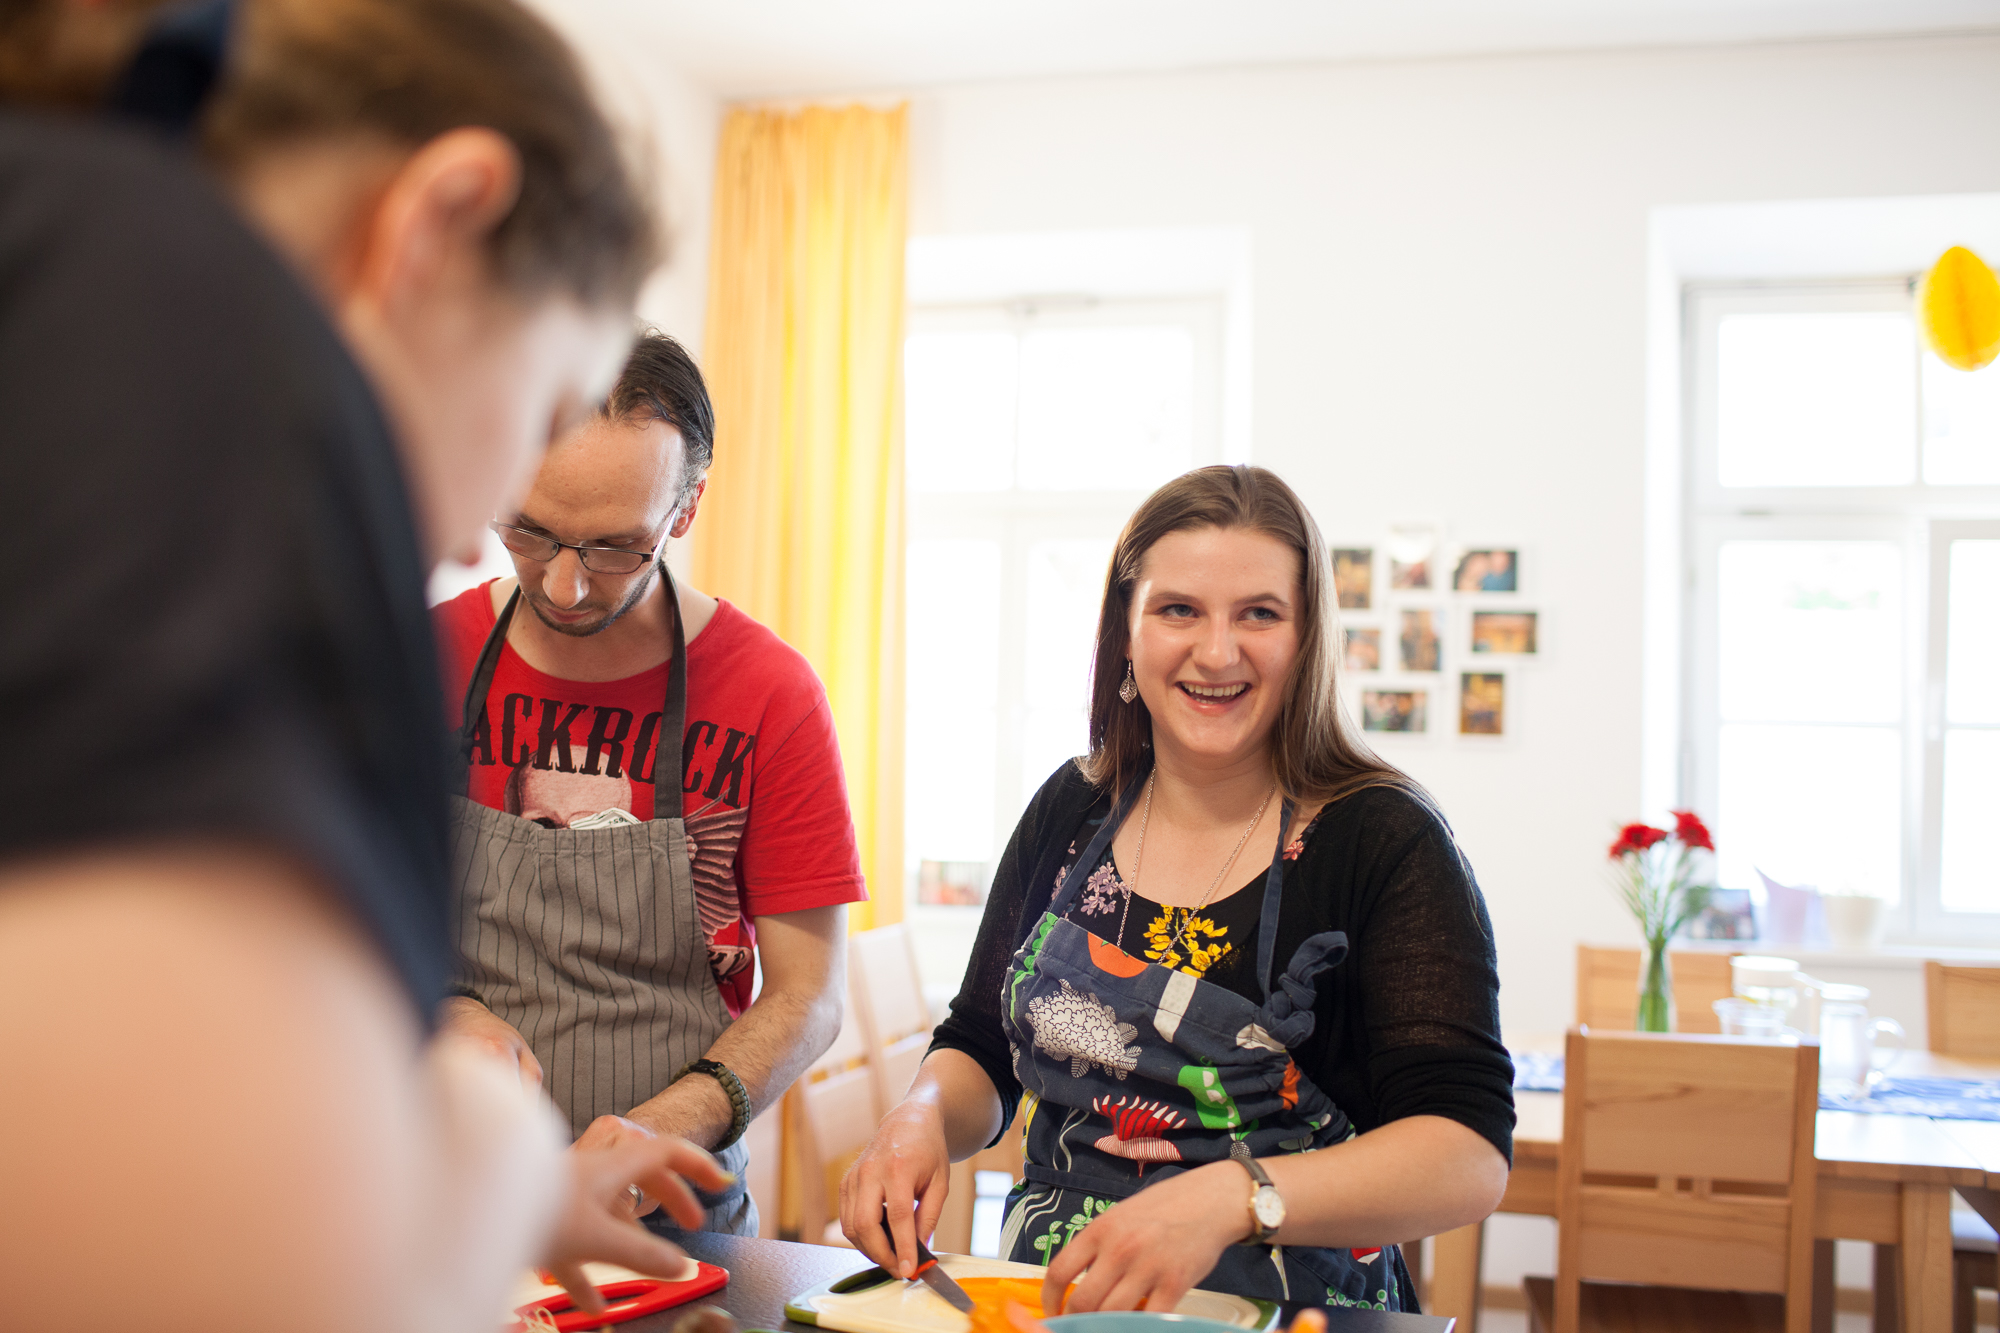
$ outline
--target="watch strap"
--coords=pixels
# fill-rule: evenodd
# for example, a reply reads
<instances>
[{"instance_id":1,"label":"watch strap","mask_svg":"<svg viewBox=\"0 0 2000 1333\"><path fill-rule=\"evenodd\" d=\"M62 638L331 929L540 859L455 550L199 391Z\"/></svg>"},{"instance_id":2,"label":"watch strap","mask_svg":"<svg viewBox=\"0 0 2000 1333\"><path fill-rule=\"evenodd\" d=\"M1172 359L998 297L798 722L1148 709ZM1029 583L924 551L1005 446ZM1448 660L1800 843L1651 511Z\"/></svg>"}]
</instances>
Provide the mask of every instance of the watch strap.
<instances>
[{"instance_id":1,"label":"watch strap","mask_svg":"<svg viewBox=\"0 0 2000 1333\"><path fill-rule=\"evenodd\" d=\"M1242 1243L1260 1245L1270 1245L1276 1233L1274 1229L1267 1228L1258 1213L1256 1206L1258 1196L1268 1189L1275 1198L1277 1194L1274 1184L1268 1174L1257 1161L1246 1153L1233 1154L1230 1159L1241 1165L1250 1176L1253 1182L1251 1194L1246 1204L1250 1217L1252 1229L1251 1235Z\"/></svg>"},{"instance_id":2,"label":"watch strap","mask_svg":"<svg viewBox=\"0 0 2000 1333\"><path fill-rule=\"evenodd\" d=\"M702 1074L713 1078L722 1088L729 1099L732 1110L731 1124L724 1137L715 1146L714 1151L719 1152L735 1144L747 1130L751 1117L751 1104L745 1086L737 1075L724 1064L704 1057L691 1062L676 1075L675 1082L691 1074Z\"/></svg>"}]
</instances>

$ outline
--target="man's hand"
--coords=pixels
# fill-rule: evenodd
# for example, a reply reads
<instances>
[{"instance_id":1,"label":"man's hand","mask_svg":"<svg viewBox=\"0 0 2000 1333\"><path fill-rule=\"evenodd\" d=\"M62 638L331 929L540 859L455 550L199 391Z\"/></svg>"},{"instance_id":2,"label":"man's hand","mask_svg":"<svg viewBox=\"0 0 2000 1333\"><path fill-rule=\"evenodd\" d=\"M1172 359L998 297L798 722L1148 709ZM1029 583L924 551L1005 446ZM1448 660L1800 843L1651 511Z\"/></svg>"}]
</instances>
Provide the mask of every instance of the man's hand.
<instances>
[{"instance_id":1,"label":"man's hand","mask_svg":"<svg viewBox=\"0 0 2000 1333\"><path fill-rule=\"evenodd\" d=\"M453 996L443 1001L438 1010L439 1036L473 1043L488 1048L517 1065L524 1087L539 1087L544 1076L539 1062L519 1032L480 1003L467 997Z\"/></svg>"},{"instance_id":2,"label":"man's hand","mask_svg":"<svg viewBox=\"0 0 2000 1333\"><path fill-rule=\"evenodd\" d=\"M650 1234L635 1222L628 1185L636 1184L683 1227L694 1231L702 1226L705 1214L686 1181L712 1192L726 1188L733 1180L709 1154L681 1139L660 1137L632 1122L608 1115L595 1121L569 1151L570 1189L545 1265L570 1294L578 1309L594 1314L603 1311L606 1302L582 1270L586 1261L611 1262L655 1277L671 1277L681 1270L684 1256L678 1248Z\"/></svg>"},{"instance_id":3,"label":"man's hand","mask_svg":"<svg viewBox=\"0 0 2000 1333\"><path fill-rule=\"evenodd\" d=\"M606 1115L596 1118L572 1147L571 1152L593 1153L616 1147L635 1139L653 1140L662 1137L646 1126L620 1116ZM630 1216L636 1220L657 1210L663 1197L641 1188L640 1197L631 1200ZM678 1178L670 1177L671 1189L684 1189ZM629 1188L626 1196L632 1197Z\"/></svg>"}]
</instances>

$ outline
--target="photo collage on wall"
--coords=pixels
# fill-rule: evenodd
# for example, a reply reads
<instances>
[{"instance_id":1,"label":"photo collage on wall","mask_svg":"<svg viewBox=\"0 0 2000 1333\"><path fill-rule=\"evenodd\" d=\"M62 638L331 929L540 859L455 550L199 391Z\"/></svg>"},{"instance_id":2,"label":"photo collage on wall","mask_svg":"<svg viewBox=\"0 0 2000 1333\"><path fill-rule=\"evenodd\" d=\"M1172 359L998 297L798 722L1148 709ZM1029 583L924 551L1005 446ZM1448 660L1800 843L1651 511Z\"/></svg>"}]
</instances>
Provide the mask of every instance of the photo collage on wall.
<instances>
[{"instance_id":1,"label":"photo collage on wall","mask_svg":"<svg viewBox=\"0 0 2000 1333\"><path fill-rule=\"evenodd\" d=\"M1346 700L1365 732L1411 736L1456 735L1483 744L1517 734L1518 706L1511 694L1518 668L1544 654L1542 611L1526 604L1520 547L1497 544L1448 545L1436 525L1392 525L1385 540L1368 545L1344 545L1332 550L1333 570L1344 632L1342 675Z\"/></svg>"}]
</instances>

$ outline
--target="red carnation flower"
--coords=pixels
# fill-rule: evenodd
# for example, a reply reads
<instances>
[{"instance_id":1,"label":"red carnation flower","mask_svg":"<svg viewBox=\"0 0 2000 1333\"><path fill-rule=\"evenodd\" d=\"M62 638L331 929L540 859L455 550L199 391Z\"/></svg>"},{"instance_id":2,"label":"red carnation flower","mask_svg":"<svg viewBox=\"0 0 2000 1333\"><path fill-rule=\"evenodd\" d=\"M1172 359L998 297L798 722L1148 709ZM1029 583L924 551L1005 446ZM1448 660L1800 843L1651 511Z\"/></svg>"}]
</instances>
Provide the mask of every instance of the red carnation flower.
<instances>
[{"instance_id":1,"label":"red carnation flower","mask_svg":"<svg viewBox=\"0 0 2000 1333\"><path fill-rule=\"evenodd\" d=\"M1670 836L1665 831L1639 822L1622 827L1618 840L1610 848L1609 855L1611 859L1616 859L1628 853L1639 854Z\"/></svg>"},{"instance_id":2,"label":"red carnation flower","mask_svg":"<svg viewBox=\"0 0 2000 1333\"><path fill-rule=\"evenodd\" d=\"M1709 831L1699 817L1693 811L1673 811L1676 824L1674 835L1685 845L1691 848L1713 851L1714 845Z\"/></svg>"}]
</instances>

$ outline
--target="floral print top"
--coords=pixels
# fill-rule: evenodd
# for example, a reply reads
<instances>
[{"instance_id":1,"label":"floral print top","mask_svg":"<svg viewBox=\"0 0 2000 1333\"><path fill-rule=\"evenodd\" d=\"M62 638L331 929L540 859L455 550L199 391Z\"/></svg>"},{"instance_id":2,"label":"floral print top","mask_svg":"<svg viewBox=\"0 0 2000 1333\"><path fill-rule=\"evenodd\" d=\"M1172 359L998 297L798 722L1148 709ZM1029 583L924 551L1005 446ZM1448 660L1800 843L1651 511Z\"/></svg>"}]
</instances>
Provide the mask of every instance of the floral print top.
<instances>
[{"instance_id":1,"label":"floral print top","mask_svg":"<svg viewBox=\"0 0 2000 1333\"><path fill-rule=\"evenodd\" d=\"M1198 910L1164 905L1130 890L1108 849L1102 861L1092 870L1068 915L1079 925L1129 954L1223 986L1255 1002L1262 1002L1262 986L1253 966L1266 866L1249 869L1235 889ZM1287 864L1297 860L1318 822L1317 818L1294 835L1282 854ZM1073 843L1065 857L1059 881L1080 851Z\"/></svg>"}]
</instances>

